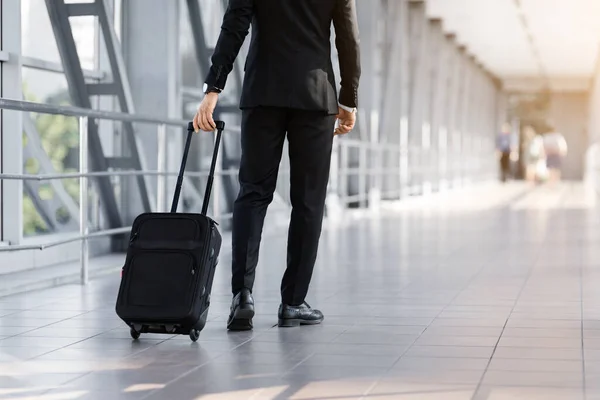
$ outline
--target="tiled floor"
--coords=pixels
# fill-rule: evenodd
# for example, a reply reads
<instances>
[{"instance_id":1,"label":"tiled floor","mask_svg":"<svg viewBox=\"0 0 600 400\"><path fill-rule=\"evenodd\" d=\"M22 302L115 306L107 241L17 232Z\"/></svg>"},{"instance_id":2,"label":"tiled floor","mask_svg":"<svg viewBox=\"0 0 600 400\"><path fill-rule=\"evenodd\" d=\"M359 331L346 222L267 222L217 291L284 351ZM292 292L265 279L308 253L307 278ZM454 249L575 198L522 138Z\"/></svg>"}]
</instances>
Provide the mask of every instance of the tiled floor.
<instances>
[{"instance_id":1,"label":"tiled floor","mask_svg":"<svg viewBox=\"0 0 600 400\"><path fill-rule=\"evenodd\" d=\"M399 207L388 207L378 216L363 220L346 218L342 226L325 231L309 303L322 309L327 317L322 326L283 330L275 328L279 281L285 260L284 234L265 240L255 293L258 310L253 333L227 333L224 328L229 304L227 257L223 257L214 290L210 321L196 345L186 337L145 335L136 343L113 312L118 276L93 282L89 287L70 286L0 299L0 399L188 399L434 399L449 400L544 399L600 399L600 211L581 186L571 185L529 191L514 185L499 189L491 187L427 201L410 201Z\"/></svg>"}]
</instances>

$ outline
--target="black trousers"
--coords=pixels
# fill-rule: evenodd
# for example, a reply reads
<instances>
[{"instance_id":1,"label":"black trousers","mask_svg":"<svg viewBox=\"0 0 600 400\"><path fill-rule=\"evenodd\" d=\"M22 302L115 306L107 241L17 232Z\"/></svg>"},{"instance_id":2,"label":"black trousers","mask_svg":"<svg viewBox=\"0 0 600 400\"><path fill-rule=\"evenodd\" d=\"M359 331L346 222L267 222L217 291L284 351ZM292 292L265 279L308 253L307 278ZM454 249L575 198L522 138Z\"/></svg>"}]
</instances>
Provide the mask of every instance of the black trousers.
<instances>
[{"instance_id":1,"label":"black trousers","mask_svg":"<svg viewBox=\"0 0 600 400\"><path fill-rule=\"evenodd\" d=\"M291 305L298 305L304 302L310 283L316 258L321 231L330 166L335 116L320 112L281 108L260 107L243 110L241 143L242 153L239 175L240 191L234 206L232 246L232 290L235 295L244 288L253 289L264 221L268 206L273 199L284 142L287 134L289 144L291 199L292 209L287 248L287 267L281 283L282 302Z\"/></svg>"}]
</instances>

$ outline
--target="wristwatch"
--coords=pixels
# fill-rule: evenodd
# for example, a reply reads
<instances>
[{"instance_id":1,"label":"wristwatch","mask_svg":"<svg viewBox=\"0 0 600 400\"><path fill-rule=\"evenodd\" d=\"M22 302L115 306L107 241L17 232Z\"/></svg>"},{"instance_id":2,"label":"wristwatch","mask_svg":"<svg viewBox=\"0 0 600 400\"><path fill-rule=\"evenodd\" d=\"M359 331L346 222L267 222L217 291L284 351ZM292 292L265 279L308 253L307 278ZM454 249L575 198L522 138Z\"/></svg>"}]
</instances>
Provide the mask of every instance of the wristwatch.
<instances>
[{"instance_id":1,"label":"wristwatch","mask_svg":"<svg viewBox=\"0 0 600 400\"><path fill-rule=\"evenodd\" d=\"M205 83L203 86L203 91L205 94L212 93L216 93L218 94L222 92L222 89L218 88L214 86L210 86L210 87Z\"/></svg>"}]
</instances>

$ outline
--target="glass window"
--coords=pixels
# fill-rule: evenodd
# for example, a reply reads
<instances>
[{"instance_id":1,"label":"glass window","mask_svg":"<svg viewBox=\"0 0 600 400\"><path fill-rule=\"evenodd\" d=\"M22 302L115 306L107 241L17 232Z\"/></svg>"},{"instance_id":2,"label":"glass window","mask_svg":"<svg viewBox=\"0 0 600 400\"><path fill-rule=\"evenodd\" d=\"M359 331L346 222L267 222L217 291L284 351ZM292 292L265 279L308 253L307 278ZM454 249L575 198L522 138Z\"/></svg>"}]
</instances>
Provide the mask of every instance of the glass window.
<instances>
[{"instance_id":1,"label":"glass window","mask_svg":"<svg viewBox=\"0 0 600 400\"><path fill-rule=\"evenodd\" d=\"M57 45L54 39L54 34L47 10L46 5L44 0L21 0L22 46L22 55L28 57L33 57L47 61L60 63L60 57Z\"/></svg>"},{"instance_id":2,"label":"glass window","mask_svg":"<svg viewBox=\"0 0 600 400\"><path fill-rule=\"evenodd\" d=\"M22 36L22 56L35 58L56 63L62 63L45 2L45 0L21 0ZM98 38L96 17L86 16L70 19L73 34L83 69L95 69L97 64L98 56L97 46Z\"/></svg>"},{"instance_id":3,"label":"glass window","mask_svg":"<svg viewBox=\"0 0 600 400\"><path fill-rule=\"evenodd\" d=\"M89 16L70 18L73 35L82 68L92 70L97 68L98 62L98 46L96 17Z\"/></svg>"},{"instance_id":4,"label":"glass window","mask_svg":"<svg viewBox=\"0 0 600 400\"><path fill-rule=\"evenodd\" d=\"M34 174L73 172L78 171L78 123L77 118L58 115L24 113L24 135L23 160L25 173ZM52 210L53 215L44 215L46 208L39 205L44 202L53 199L56 194L50 182L33 189L26 181L24 185L23 212L23 236L30 236L65 230L55 224L67 223L72 217L63 206L58 210ZM70 105L71 101L66 80L64 74L27 68L23 68L23 95L25 100L58 105ZM78 179L67 179L55 182L61 185L74 202L78 201L79 183ZM51 169L46 169L43 165L49 165Z\"/></svg>"}]
</instances>

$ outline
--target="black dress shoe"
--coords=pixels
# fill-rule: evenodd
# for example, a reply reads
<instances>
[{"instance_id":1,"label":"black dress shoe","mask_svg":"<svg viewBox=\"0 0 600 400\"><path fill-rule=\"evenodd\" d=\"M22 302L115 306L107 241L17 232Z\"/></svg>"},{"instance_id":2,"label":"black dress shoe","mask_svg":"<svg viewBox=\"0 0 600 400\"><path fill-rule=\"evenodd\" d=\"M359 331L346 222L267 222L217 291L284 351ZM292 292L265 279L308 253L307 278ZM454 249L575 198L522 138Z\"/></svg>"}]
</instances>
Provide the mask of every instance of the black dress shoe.
<instances>
[{"instance_id":1,"label":"black dress shoe","mask_svg":"<svg viewBox=\"0 0 600 400\"><path fill-rule=\"evenodd\" d=\"M323 321L324 317L321 311L313 309L305 302L299 306L292 306L284 304L280 305L278 316L279 320L278 325L280 327L294 327L302 325L314 325L319 324Z\"/></svg>"},{"instance_id":2,"label":"black dress shoe","mask_svg":"<svg viewBox=\"0 0 600 400\"><path fill-rule=\"evenodd\" d=\"M230 314L228 319L227 328L233 331L240 331L251 330L253 327L252 319L255 313L254 308L254 301L250 289L244 289L233 298L230 310Z\"/></svg>"}]
</instances>

